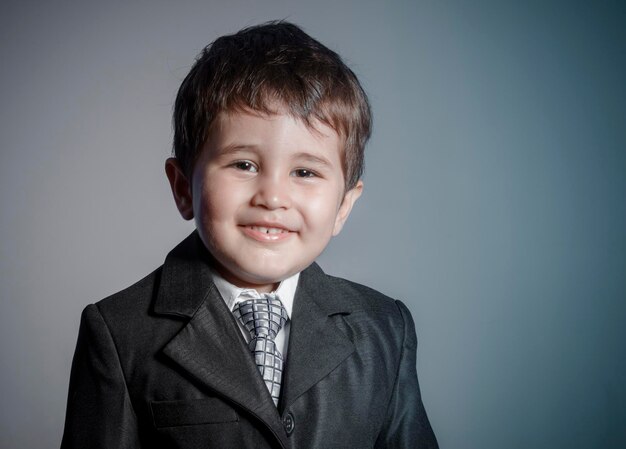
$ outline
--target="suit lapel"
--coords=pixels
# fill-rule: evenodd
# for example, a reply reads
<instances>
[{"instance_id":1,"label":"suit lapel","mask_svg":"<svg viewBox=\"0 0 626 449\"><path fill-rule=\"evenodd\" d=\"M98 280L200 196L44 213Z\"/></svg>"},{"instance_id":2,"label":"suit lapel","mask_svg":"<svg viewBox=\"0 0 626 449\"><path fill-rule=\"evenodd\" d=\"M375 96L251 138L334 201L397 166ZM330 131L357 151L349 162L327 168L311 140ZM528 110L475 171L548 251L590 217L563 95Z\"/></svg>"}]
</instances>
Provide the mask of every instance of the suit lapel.
<instances>
[{"instance_id":1,"label":"suit lapel","mask_svg":"<svg viewBox=\"0 0 626 449\"><path fill-rule=\"evenodd\" d=\"M295 400L325 377L353 352L355 348L351 340L335 326L334 319L339 319L328 315L349 314L349 307L342 304L343 298L336 297L336 293L329 289L326 276L316 263L301 273L299 283L294 302L286 367L281 394L280 410L287 409Z\"/></svg>"},{"instance_id":2,"label":"suit lapel","mask_svg":"<svg viewBox=\"0 0 626 449\"><path fill-rule=\"evenodd\" d=\"M278 412L252 358L233 316L226 306L211 279L208 256L195 232L169 254L164 265L161 282L154 309L155 313L189 317L189 322L163 349L164 353L199 382L227 400L233 402L261 420L272 432L282 445L286 446L284 433Z\"/></svg>"}]
</instances>

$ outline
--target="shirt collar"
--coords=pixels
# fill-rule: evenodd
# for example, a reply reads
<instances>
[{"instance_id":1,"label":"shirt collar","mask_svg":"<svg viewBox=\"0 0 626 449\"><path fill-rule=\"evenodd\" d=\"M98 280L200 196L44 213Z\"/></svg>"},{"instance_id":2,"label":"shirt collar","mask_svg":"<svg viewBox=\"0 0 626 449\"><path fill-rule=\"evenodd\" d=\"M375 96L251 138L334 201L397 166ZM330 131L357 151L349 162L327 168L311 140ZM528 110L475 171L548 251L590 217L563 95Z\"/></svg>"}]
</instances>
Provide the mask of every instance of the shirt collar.
<instances>
[{"instance_id":1,"label":"shirt collar","mask_svg":"<svg viewBox=\"0 0 626 449\"><path fill-rule=\"evenodd\" d=\"M252 298L257 298L261 296L255 289L243 288L236 286L226 280L218 273L215 270L211 270L212 279L220 294L227 305L228 309L232 311L234 306L240 301ZM288 317L291 317L294 299L300 273L297 273L279 283L278 289L270 293L275 295L279 298L286 310Z\"/></svg>"}]
</instances>

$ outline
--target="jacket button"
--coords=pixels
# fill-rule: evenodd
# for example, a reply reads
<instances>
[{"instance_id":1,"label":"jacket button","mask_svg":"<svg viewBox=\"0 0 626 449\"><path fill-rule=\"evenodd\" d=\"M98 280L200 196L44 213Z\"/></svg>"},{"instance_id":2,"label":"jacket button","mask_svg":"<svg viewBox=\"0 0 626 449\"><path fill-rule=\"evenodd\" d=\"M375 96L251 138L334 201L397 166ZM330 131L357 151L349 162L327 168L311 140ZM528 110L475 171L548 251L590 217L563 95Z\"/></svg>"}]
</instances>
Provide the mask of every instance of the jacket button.
<instances>
[{"instance_id":1,"label":"jacket button","mask_svg":"<svg viewBox=\"0 0 626 449\"><path fill-rule=\"evenodd\" d=\"M287 434L288 435L289 435L293 432L295 425L295 421L293 416L291 412L288 412L283 418L283 425Z\"/></svg>"}]
</instances>

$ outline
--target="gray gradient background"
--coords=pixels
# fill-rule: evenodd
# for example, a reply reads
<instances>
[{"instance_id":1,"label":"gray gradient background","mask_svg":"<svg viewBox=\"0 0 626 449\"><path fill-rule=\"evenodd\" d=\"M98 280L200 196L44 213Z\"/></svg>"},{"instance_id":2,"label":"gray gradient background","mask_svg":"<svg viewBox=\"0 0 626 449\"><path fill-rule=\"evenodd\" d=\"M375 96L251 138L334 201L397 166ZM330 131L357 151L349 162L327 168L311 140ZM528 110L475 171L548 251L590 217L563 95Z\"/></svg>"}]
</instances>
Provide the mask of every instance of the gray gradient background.
<instances>
[{"instance_id":1,"label":"gray gradient background","mask_svg":"<svg viewBox=\"0 0 626 449\"><path fill-rule=\"evenodd\" d=\"M626 8L623 2L518 2L358 1L260 2L239 0L227 2L3 2L0 8L0 149L0 240L1 448L41 449L59 446L62 429L69 373L82 308L130 284L160 265L168 250L192 230L176 212L162 168L171 143L170 116L174 93L200 48L218 36L272 18L289 18L345 57L369 91L375 115L375 131L367 151L366 190L342 235L333 241L320 261L325 270L369 285L405 301L414 314L419 337L418 368L426 407L442 448L626 448L626 306Z\"/></svg>"}]
</instances>

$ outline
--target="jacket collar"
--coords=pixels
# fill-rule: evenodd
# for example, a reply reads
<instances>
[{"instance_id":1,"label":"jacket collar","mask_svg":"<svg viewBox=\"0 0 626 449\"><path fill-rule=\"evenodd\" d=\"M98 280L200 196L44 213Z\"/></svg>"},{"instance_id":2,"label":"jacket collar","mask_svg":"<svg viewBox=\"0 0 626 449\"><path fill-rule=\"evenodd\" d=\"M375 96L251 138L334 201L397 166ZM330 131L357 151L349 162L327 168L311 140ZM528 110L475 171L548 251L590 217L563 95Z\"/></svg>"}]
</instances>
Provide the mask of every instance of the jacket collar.
<instances>
[{"instance_id":1,"label":"jacket collar","mask_svg":"<svg viewBox=\"0 0 626 449\"><path fill-rule=\"evenodd\" d=\"M292 403L326 376L355 351L354 343L340 329L336 324L345 316L350 314L352 308L349 299L333 288L327 277L318 265L314 263L302 272L296 294L290 332L289 349L279 407L281 411L287 410Z\"/></svg>"},{"instance_id":2,"label":"jacket collar","mask_svg":"<svg viewBox=\"0 0 626 449\"><path fill-rule=\"evenodd\" d=\"M191 318L208 295L209 290L213 287L210 269L210 256L196 231L194 231L168 254L163 265L157 294L153 309L155 313Z\"/></svg>"}]
</instances>

